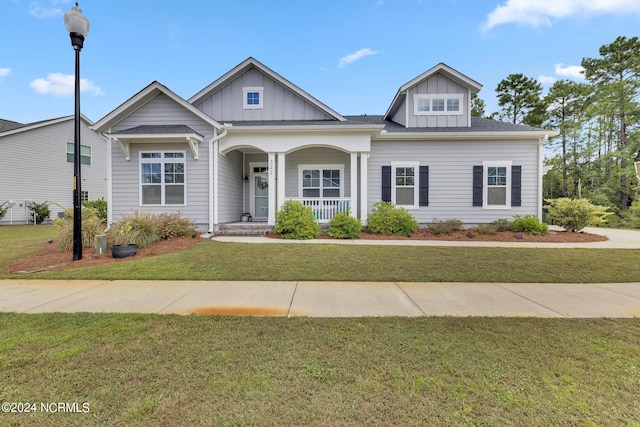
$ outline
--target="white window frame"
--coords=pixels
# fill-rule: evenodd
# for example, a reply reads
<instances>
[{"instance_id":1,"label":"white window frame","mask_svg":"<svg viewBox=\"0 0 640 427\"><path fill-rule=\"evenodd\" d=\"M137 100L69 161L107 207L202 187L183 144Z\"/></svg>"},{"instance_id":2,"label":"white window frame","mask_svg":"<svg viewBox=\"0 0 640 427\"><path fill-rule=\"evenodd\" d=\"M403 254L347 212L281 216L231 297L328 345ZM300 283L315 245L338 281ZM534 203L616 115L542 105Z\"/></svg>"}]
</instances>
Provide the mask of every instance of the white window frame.
<instances>
[{"instance_id":1,"label":"white window frame","mask_svg":"<svg viewBox=\"0 0 640 427\"><path fill-rule=\"evenodd\" d=\"M322 186L323 174L323 170L339 170L340 174L340 179L339 196L340 198L344 197L344 189L345 181L344 164L299 164L298 166L299 186L298 193L301 198L303 197L303 184L304 178L303 174L304 170L320 170L320 194L318 199L327 198L334 198L332 197L325 197L323 193L324 187Z\"/></svg>"},{"instance_id":2,"label":"white window frame","mask_svg":"<svg viewBox=\"0 0 640 427\"><path fill-rule=\"evenodd\" d=\"M243 87L243 109L263 109L263 95L264 87ZM248 104L248 93L259 93L259 100L258 104Z\"/></svg>"},{"instance_id":3,"label":"white window frame","mask_svg":"<svg viewBox=\"0 0 640 427\"><path fill-rule=\"evenodd\" d=\"M464 95L462 94L414 94L414 115L418 116L423 115L463 115L464 111L463 105ZM433 111L433 100L444 100L444 111ZM418 109L419 100L429 100L429 111L423 111ZM448 100L458 100L458 111L448 111Z\"/></svg>"},{"instance_id":4,"label":"white window frame","mask_svg":"<svg viewBox=\"0 0 640 427\"><path fill-rule=\"evenodd\" d=\"M511 209L511 183L512 161L483 161L483 208L488 209ZM489 177L488 170L493 167L502 167L506 168L505 204L501 205L489 204L488 192L489 188L488 179Z\"/></svg>"},{"instance_id":5,"label":"white window frame","mask_svg":"<svg viewBox=\"0 0 640 427\"><path fill-rule=\"evenodd\" d=\"M158 206L187 206L187 158L186 151L182 150L168 150L150 150L140 151L139 156L138 178L139 182L139 206L143 207ZM182 185L184 189L184 202L181 204L166 203L165 198L165 188L166 188L164 167L165 163L181 163L177 159L164 157L168 153L181 153L183 156L181 160L184 166L184 181ZM161 182L153 185L161 185L161 204L143 204L143 186L145 185L142 181L142 164L159 163L161 164ZM142 158L143 154L151 154L154 153L159 153L163 156L160 158Z\"/></svg>"},{"instance_id":6,"label":"white window frame","mask_svg":"<svg viewBox=\"0 0 640 427\"><path fill-rule=\"evenodd\" d=\"M92 147L87 145L81 144L80 149L81 147L80 164L86 166L90 166L92 161ZM75 147L74 143L66 141L66 147L67 163L74 163L75 153ZM82 149L84 148L88 149L89 153L88 155L82 155ZM83 163L82 160L83 158L88 159L88 163ZM70 159L69 155L71 157L71 161Z\"/></svg>"},{"instance_id":7,"label":"white window frame","mask_svg":"<svg viewBox=\"0 0 640 427\"><path fill-rule=\"evenodd\" d=\"M90 200L89 191L83 190L81 192L81 202L88 201Z\"/></svg>"},{"instance_id":8,"label":"white window frame","mask_svg":"<svg viewBox=\"0 0 640 427\"><path fill-rule=\"evenodd\" d=\"M403 207L407 209L419 209L419 182L420 162L391 162L391 198L392 202L398 206ZM396 188L398 187L396 184L396 168L414 168L414 203L411 205L401 205L396 202ZM404 188L409 186L401 186Z\"/></svg>"}]
</instances>

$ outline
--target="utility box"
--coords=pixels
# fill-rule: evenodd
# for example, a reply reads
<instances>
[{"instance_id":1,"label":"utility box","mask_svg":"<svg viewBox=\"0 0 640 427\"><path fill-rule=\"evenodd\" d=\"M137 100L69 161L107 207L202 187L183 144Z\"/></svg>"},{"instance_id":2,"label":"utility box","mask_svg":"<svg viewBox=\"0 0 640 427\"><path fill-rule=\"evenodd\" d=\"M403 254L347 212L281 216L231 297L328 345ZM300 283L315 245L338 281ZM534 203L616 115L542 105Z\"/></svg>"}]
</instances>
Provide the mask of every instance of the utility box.
<instances>
[{"instance_id":1,"label":"utility box","mask_svg":"<svg viewBox=\"0 0 640 427\"><path fill-rule=\"evenodd\" d=\"M97 235L96 237L95 250L95 254L106 254L107 250L107 239L106 235Z\"/></svg>"}]
</instances>

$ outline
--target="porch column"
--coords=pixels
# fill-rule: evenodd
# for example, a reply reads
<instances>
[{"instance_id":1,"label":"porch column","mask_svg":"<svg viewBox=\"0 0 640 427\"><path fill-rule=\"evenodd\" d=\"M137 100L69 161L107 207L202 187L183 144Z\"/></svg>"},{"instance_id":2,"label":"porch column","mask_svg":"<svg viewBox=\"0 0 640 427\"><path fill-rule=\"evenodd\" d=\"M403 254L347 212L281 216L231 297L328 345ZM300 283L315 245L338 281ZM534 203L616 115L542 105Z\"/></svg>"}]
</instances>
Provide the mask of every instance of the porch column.
<instances>
[{"instance_id":1,"label":"porch column","mask_svg":"<svg viewBox=\"0 0 640 427\"><path fill-rule=\"evenodd\" d=\"M358 216L358 175L357 171L358 165L358 152L350 152L350 179L351 183L350 188L350 216L357 218Z\"/></svg>"},{"instance_id":2,"label":"porch column","mask_svg":"<svg viewBox=\"0 0 640 427\"><path fill-rule=\"evenodd\" d=\"M281 209L284 202L285 194L285 163L286 153L277 153L277 199L276 212Z\"/></svg>"},{"instance_id":3,"label":"porch column","mask_svg":"<svg viewBox=\"0 0 640 427\"><path fill-rule=\"evenodd\" d=\"M268 225L275 225L276 213L276 154L271 151L268 155L268 222L267 220Z\"/></svg>"},{"instance_id":4,"label":"porch column","mask_svg":"<svg viewBox=\"0 0 640 427\"><path fill-rule=\"evenodd\" d=\"M368 201L367 197L368 189L368 161L369 153L361 152L360 155L360 218L363 224L366 224L367 214L368 207L367 206Z\"/></svg>"}]
</instances>

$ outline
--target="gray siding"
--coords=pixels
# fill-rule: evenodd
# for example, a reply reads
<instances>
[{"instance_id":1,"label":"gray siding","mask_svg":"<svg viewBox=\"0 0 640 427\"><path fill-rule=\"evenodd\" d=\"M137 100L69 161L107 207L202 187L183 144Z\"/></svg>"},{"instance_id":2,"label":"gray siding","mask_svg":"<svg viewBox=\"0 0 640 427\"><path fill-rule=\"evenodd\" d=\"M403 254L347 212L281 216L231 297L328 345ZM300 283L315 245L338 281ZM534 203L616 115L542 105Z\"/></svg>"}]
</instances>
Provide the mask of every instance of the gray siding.
<instances>
[{"instance_id":1,"label":"gray siding","mask_svg":"<svg viewBox=\"0 0 640 427\"><path fill-rule=\"evenodd\" d=\"M285 189L285 197L303 197L299 192L300 181L299 183L298 165L302 164L333 165L344 165L343 190L343 197L350 197L350 155L344 152L338 150L325 148L309 148L296 151L287 155L286 160L285 178L286 182Z\"/></svg>"},{"instance_id":2,"label":"gray siding","mask_svg":"<svg viewBox=\"0 0 640 427\"><path fill-rule=\"evenodd\" d=\"M407 126L406 109L406 104L407 102L406 97L405 99L401 104L400 106L391 119L393 121L403 126Z\"/></svg>"},{"instance_id":3,"label":"gray siding","mask_svg":"<svg viewBox=\"0 0 640 427\"><path fill-rule=\"evenodd\" d=\"M468 108L470 102L468 89L463 86L439 73L438 73L410 89L406 100L409 104L409 122L407 127L467 127L469 119L470 112ZM424 115L416 116L414 113L414 94L464 94L461 107L463 110L463 115Z\"/></svg>"},{"instance_id":4,"label":"gray siding","mask_svg":"<svg viewBox=\"0 0 640 427\"><path fill-rule=\"evenodd\" d=\"M252 68L195 106L218 121L284 120L336 120L331 117L279 83L256 69ZM263 87L263 109L243 109L243 87Z\"/></svg>"},{"instance_id":5,"label":"gray siding","mask_svg":"<svg viewBox=\"0 0 640 427\"><path fill-rule=\"evenodd\" d=\"M4 166L0 169L0 203L13 199L17 204L9 211L0 223L7 224L13 221L14 225L27 223L28 210L25 201L56 203L69 208L73 208L73 163L68 163L66 155L66 142L74 142L74 119L10 135L0 138L0 157ZM81 165L82 191L88 191L90 200L95 200L107 197L107 186L106 182L107 172L107 141L93 131L82 120L81 125L81 144L92 147L91 165ZM63 209L58 206L50 203L51 219L56 218Z\"/></svg>"},{"instance_id":6,"label":"gray siding","mask_svg":"<svg viewBox=\"0 0 640 427\"><path fill-rule=\"evenodd\" d=\"M467 224L488 223L500 218L511 218L515 215L537 215L538 181L538 141L525 142L521 141L480 142L464 141L420 142L387 142L373 141L368 167L368 209L371 210L373 204L381 200L381 167L399 161L419 161L421 165L429 165L429 206L409 211L420 223L430 223L434 220L458 219ZM514 165L522 165L522 206L509 209L486 209L472 206L472 170L474 165L481 165L483 161L512 161Z\"/></svg>"},{"instance_id":7,"label":"gray siding","mask_svg":"<svg viewBox=\"0 0 640 427\"><path fill-rule=\"evenodd\" d=\"M218 218L220 223L235 222L239 221L240 215L243 211L242 189L244 176L242 174L242 153L238 151L233 151L225 156L219 155L219 159L218 163L219 169L219 182L218 186L219 194L218 204L219 208Z\"/></svg>"}]
</instances>

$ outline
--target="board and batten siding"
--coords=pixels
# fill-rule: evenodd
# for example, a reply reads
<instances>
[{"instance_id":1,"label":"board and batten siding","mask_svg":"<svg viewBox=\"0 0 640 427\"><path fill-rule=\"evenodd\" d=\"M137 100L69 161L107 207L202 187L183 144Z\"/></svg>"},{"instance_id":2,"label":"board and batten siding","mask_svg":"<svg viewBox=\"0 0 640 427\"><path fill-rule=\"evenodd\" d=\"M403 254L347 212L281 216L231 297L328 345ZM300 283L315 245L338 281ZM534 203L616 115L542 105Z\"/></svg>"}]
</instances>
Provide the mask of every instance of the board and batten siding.
<instances>
[{"instance_id":1,"label":"board and batten siding","mask_svg":"<svg viewBox=\"0 0 640 427\"><path fill-rule=\"evenodd\" d=\"M55 203L69 208L73 208L73 185L74 163L67 161L67 142L74 143L74 119L15 133L0 138L0 156L4 165L0 170L0 203L11 200L15 201L16 205L10 209L0 223L27 224L29 212L27 206L28 201L39 203L50 202L50 218L54 219L64 210ZM89 193L89 200L96 200L107 197L107 141L81 120L81 145L91 146L91 165L81 165L81 175L82 179L81 190Z\"/></svg>"},{"instance_id":2,"label":"board and batten siding","mask_svg":"<svg viewBox=\"0 0 640 427\"><path fill-rule=\"evenodd\" d=\"M194 106L220 122L226 121L283 120L336 120L290 90L255 68L251 68L215 93ZM243 87L263 87L263 107L258 109L243 109Z\"/></svg>"},{"instance_id":3,"label":"board and batten siding","mask_svg":"<svg viewBox=\"0 0 640 427\"><path fill-rule=\"evenodd\" d=\"M469 90L465 87L439 73L438 73L408 90L408 95L405 101L409 103L409 115L407 127L467 127L469 120ZM460 94L464 95L460 107L463 110L461 115L420 115L416 116L414 113L414 95L421 94L435 95ZM394 115L394 121L397 121Z\"/></svg>"},{"instance_id":4,"label":"board and batten siding","mask_svg":"<svg viewBox=\"0 0 640 427\"><path fill-rule=\"evenodd\" d=\"M381 201L382 167L395 162L418 162L429 167L429 206L408 210L420 224L427 224L437 220L458 219L467 224L489 223L500 218L512 219L513 215L538 215L538 164L539 148L537 141L484 141L480 142L464 141L421 142L417 141L373 141L368 166L368 208L370 212L374 203ZM473 166L482 165L483 161L509 161L522 167L522 206L506 209L486 209L472 206L473 197Z\"/></svg>"}]
</instances>

